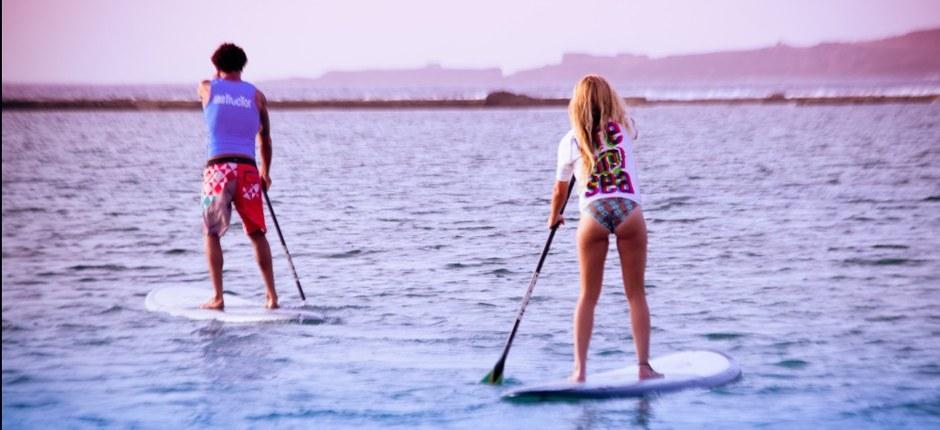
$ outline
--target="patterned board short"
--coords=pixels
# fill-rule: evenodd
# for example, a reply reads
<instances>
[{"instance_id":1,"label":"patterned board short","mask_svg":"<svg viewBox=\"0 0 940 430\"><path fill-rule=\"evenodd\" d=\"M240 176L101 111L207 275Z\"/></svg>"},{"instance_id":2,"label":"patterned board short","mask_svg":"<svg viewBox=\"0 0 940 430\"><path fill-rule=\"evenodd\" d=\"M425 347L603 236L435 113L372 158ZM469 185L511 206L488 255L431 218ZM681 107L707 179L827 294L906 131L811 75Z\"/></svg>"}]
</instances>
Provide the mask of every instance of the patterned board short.
<instances>
[{"instance_id":1,"label":"patterned board short","mask_svg":"<svg viewBox=\"0 0 940 430\"><path fill-rule=\"evenodd\" d=\"M636 202L632 200L623 198L605 198L589 203L585 211L613 234L618 225L624 221L637 206Z\"/></svg>"},{"instance_id":2,"label":"patterned board short","mask_svg":"<svg viewBox=\"0 0 940 430\"><path fill-rule=\"evenodd\" d=\"M254 164L226 163L208 164L204 171L202 194L203 220L203 233L222 236L229 227L233 203L242 220L246 234L251 234L257 231L266 232L266 228L263 211L261 183L258 171Z\"/></svg>"}]
</instances>

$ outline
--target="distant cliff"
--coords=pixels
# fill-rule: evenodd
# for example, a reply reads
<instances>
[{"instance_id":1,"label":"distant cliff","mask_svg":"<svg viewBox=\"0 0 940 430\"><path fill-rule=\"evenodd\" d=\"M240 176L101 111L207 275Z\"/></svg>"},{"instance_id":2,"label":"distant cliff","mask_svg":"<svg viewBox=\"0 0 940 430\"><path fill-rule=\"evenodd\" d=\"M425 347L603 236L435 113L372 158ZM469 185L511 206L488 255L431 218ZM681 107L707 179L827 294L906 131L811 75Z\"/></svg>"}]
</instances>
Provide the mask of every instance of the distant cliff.
<instances>
[{"instance_id":1,"label":"distant cliff","mask_svg":"<svg viewBox=\"0 0 940 430\"><path fill-rule=\"evenodd\" d=\"M614 81L651 82L709 82L713 81L730 82L784 80L828 80L877 78L895 78L940 80L940 28L876 41L855 43L829 43L803 48L780 45L761 49L651 58L633 55L595 56L580 54L569 54L564 56L561 63L519 72L507 77L506 81L511 84L545 84L571 81L587 73L599 73Z\"/></svg>"},{"instance_id":2,"label":"distant cliff","mask_svg":"<svg viewBox=\"0 0 940 430\"><path fill-rule=\"evenodd\" d=\"M329 87L379 86L390 87L478 86L493 88L510 88L537 85L568 85L586 73L599 73L618 83L647 84L654 83L713 83L770 82L815 80L836 81L847 79L920 79L940 81L940 28L875 41L848 43L825 43L810 47L793 47L782 44L760 49L671 56L659 58L628 54L605 56L571 53L563 55L561 63L522 71L506 76L497 68L475 69L450 69L435 65L414 69L388 70L338 71L327 72L319 78L269 82Z\"/></svg>"},{"instance_id":3,"label":"distant cliff","mask_svg":"<svg viewBox=\"0 0 940 430\"><path fill-rule=\"evenodd\" d=\"M378 86L387 87L428 87L462 85L473 86L488 86L502 81L504 75L499 68L471 69L456 69L444 68L438 65L430 65L423 68L415 69L381 70L341 71L334 71L328 72L316 79L297 79L285 81L275 81L281 84L302 83L314 86L331 87L374 87Z\"/></svg>"}]
</instances>

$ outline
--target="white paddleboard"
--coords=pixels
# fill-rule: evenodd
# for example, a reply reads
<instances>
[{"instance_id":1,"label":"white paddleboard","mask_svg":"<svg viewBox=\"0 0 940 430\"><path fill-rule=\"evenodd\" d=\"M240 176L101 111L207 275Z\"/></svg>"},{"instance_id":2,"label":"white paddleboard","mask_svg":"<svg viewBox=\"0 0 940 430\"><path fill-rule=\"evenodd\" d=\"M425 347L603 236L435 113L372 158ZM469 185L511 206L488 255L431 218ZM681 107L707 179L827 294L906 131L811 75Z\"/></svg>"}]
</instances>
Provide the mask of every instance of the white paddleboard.
<instances>
[{"instance_id":1,"label":"white paddleboard","mask_svg":"<svg viewBox=\"0 0 940 430\"><path fill-rule=\"evenodd\" d=\"M211 286L199 287L172 286L156 288L149 293L145 300L145 309L155 312L164 312L174 316L184 317L195 320L215 320L234 323L248 323L278 321L297 320L300 314L295 311L284 309L271 310L264 308L264 303L255 303L240 297L225 293L224 298L225 307L223 311L205 309L201 309L200 305L206 302L213 294Z\"/></svg>"},{"instance_id":2,"label":"white paddleboard","mask_svg":"<svg viewBox=\"0 0 940 430\"><path fill-rule=\"evenodd\" d=\"M731 357L719 352L701 350L678 352L651 359L650 364L658 372L664 375L664 378L639 380L637 365L595 374L589 374L585 383L572 383L564 380L531 385L512 390L503 395L507 398L590 398L637 397L652 393L665 392L697 387L706 388L719 386L737 379L741 373L741 369Z\"/></svg>"}]
</instances>

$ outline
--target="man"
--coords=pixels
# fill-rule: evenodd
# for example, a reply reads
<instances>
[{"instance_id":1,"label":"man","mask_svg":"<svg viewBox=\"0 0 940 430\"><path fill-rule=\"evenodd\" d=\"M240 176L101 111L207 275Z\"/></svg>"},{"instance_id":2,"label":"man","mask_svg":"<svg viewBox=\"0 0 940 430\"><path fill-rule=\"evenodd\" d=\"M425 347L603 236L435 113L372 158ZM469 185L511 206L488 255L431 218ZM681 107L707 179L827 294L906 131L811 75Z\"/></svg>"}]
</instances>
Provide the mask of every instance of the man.
<instances>
[{"instance_id":1,"label":"man","mask_svg":"<svg viewBox=\"0 0 940 430\"><path fill-rule=\"evenodd\" d=\"M204 173L202 196L205 246L211 280L214 288L214 297L204 304L203 308L220 310L224 309L222 276L223 260L220 238L228 229L233 203L242 220L245 232L253 243L256 259L264 279L267 294L266 307L273 310L279 306L275 288L271 252L267 239L262 200L262 186L265 191L271 184L269 173L272 151L269 119L264 95L251 84L241 80L241 73L247 61L246 53L235 44L225 43L216 50L211 58L216 70L215 79L201 81L198 89L208 130L208 160ZM255 161L255 145L256 139L260 148L260 170Z\"/></svg>"}]
</instances>

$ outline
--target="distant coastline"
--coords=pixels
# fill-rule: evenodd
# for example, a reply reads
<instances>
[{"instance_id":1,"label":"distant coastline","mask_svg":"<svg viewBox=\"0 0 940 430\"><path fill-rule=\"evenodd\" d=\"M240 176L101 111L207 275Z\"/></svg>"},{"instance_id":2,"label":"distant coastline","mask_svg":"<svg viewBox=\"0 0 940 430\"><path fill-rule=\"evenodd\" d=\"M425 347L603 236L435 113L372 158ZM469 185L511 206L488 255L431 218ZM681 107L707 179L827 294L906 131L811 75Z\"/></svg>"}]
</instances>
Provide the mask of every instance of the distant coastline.
<instances>
[{"instance_id":1,"label":"distant coastline","mask_svg":"<svg viewBox=\"0 0 940 430\"><path fill-rule=\"evenodd\" d=\"M269 100L269 107L273 110L304 109L468 109L501 108L564 107L568 105L568 98L539 98L508 92L492 92L482 99L429 99L373 100L352 99L342 100ZM628 106L687 105L717 104L722 105L767 104L822 105L826 104L839 105L891 103L940 103L940 94L891 96L887 95L855 96L789 96L779 93L764 97L681 99L651 99L643 97L628 97L624 99ZM90 99L57 100L3 99L2 110L197 110L202 108L198 101L173 100L147 100L125 99L94 100Z\"/></svg>"},{"instance_id":2,"label":"distant coastline","mask_svg":"<svg viewBox=\"0 0 940 430\"><path fill-rule=\"evenodd\" d=\"M330 71L316 78L296 78L255 82L264 92L272 109L401 109L549 107L565 107L573 83L589 72L607 77L631 106L714 104L799 104L935 103L940 95L940 27L872 41L844 43L824 43L806 48L780 45L756 49L670 56L658 58L635 54L600 55L565 53L560 62L506 74L500 68L466 69L430 65L422 68ZM198 110L192 84L101 84L3 83L2 110L85 109L124 110Z\"/></svg>"},{"instance_id":3,"label":"distant coastline","mask_svg":"<svg viewBox=\"0 0 940 430\"><path fill-rule=\"evenodd\" d=\"M833 42L807 47L798 47L781 44L755 49L654 57L627 53L612 55L597 55L582 53L565 53L557 63L506 73L499 68L467 69L444 67L434 64L421 68L393 70L364 70L330 71L317 78L299 78L270 82L266 84L322 88L370 87L378 83L392 87L423 88L460 84L493 89L500 88L509 90L525 86L570 86L587 73L601 74L618 88L635 87L651 87L681 83L699 83L709 86L720 82L731 83L762 82L772 84L803 81L830 82L864 79L872 80L899 79L936 82L940 77L940 27L877 40L845 43Z\"/></svg>"}]
</instances>

